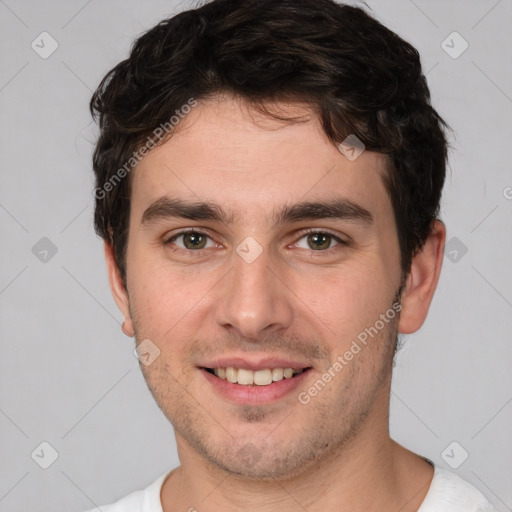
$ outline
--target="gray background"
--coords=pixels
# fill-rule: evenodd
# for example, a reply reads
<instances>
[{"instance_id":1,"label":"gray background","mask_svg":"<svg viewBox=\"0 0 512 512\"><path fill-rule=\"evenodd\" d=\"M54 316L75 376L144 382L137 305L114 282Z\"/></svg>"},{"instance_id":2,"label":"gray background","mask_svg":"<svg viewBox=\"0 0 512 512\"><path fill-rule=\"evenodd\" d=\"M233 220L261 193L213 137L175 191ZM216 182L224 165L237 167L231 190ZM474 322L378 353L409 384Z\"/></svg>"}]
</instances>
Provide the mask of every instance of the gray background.
<instances>
[{"instance_id":1,"label":"gray background","mask_svg":"<svg viewBox=\"0 0 512 512\"><path fill-rule=\"evenodd\" d=\"M1 73L0 77L1 147L0 221L2 237L0 257L0 334L2 339L0 414L1 454L0 511L78 511L115 500L130 491L148 485L155 477L178 464L172 429L150 396L132 352L134 342L120 332L120 316L109 293L100 240L93 234L90 156L95 132L88 113L88 99L105 72L127 55L132 39L161 19L190 4L169 1L83 0L41 2L34 0L0 0ZM512 317L512 187L510 159L512 103L511 0L445 1L380 0L368 2L379 19L419 48L436 107L456 131L441 213L448 229L448 241L441 279L428 319L420 332L406 337L406 345L398 355L391 405L391 428L394 439L446 468L460 464L456 472L482 490L500 511L512 510L512 374L510 370ZM53 44L46 32L58 43L57 51L47 56ZM454 31L467 41L469 48L455 59L465 44Z\"/></svg>"}]
</instances>

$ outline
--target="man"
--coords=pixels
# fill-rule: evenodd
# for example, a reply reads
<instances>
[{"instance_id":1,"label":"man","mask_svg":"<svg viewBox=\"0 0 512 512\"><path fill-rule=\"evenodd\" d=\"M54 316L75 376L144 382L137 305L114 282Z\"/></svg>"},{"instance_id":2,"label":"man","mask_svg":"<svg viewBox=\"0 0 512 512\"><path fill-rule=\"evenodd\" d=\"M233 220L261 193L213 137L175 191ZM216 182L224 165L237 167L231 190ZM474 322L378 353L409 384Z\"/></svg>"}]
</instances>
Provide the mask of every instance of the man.
<instances>
[{"instance_id":1,"label":"man","mask_svg":"<svg viewBox=\"0 0 512 512\"><path fill-rule=\"evenodd\" d=\"M138 39L130 55L107 75L90 101L93 114L98 117L101 130L94 157L97 232L104 238L110 286L124 318L123 332L135 337L143 374L157 403L174 427L181 465L146 488L101 509L106 512L236 511L242 509L264 511L492 511L492 507L474 487L396 443L389 437L388 418L392 366L398 334L412 333L423 325L440 275L446 231L438 216L446 162L445 124L432 107L417 51L362 10L327 0L216 0L164 21Z\"/></svg>"}]
</instances>

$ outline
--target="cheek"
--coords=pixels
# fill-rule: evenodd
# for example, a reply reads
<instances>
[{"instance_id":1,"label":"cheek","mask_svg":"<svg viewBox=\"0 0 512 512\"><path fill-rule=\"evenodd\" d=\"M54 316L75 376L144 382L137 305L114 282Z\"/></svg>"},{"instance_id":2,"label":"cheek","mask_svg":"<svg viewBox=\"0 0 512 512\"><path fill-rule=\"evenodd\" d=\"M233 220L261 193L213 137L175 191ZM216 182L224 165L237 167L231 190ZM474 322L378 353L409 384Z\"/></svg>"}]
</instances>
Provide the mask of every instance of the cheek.
<instances>
[{"instance_id":1,"label":"cheek","mask_svg":"<svg viewBox=\"0 0 512 512\"><path fill-rule=\"evenodd\" d=\"M127 281L133 317L139 337L157 338L162 327L160 323L165 320L170 321L176 312L173 306L175 298L171 291L176 289L176 284L161 275L162 271L148 255L143 250L128 247Z\"/></svg>"},{"instance_id":2,"label":"cheek","mask_svg":"<svg viewBox=\"0 0 512 512\"><path fill-rule=\"evenodd\" d=\"M179 333L191 325L200 322L199 316L204 307L202 301L207 291L212 288L214 282L213 276L203 275L199 277L192 267L175 268L171 270L161 256L155 258L154 251L133 250L130 255L130 260L131 267L128 272L128 287L133 318L138 339L149 338L160 346L161 350L166 350L166 345L169 339L173 341L173 349L178 348L175 342L179 337Z\"/></svg>"},{"instance_id":3,"label":"cheek","mask_svg":"<svg viewBox=\"0 0 512 512\"><path fill-rule=\"evenodd\" d=\"M327 339L331 339L333 347L336 351L342 350L348 344L361 332L373 325L391 306L394 293L394 284L382 271L380 262L376 261L372 263L368 261L344 270L336 269L322 280L327 284L323 287L318 287L318 281L313 280L306 286L302 283L296 282L298 295L307 307L303 309L303 314L312 319L325 334Z\"/></svg>"}]
</instances>

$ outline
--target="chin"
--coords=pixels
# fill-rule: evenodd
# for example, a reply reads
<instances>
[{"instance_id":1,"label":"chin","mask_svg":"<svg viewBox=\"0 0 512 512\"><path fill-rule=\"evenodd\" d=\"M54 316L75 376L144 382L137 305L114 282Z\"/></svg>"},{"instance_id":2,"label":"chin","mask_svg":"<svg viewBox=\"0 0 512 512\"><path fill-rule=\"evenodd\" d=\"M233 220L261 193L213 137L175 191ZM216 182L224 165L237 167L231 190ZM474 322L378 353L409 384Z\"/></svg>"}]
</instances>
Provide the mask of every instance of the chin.
<instances>
[{"instance_id":1,"label":"chin","mask_svg":"<svg viewBox=\"0 0 512 512\"><path fill-rule=\"evenodd\" d=\"M269 482L279 480L286 480L294 478L304 472L310 467L314 465L314 463L305 464L304 460L293 460L289 457L281 458L278 456L268 460L261 460L253 465L245 464L237 459L233 460L218 459L211 462L218 468L236 478L243 480L251 480L261 482Z\"/></svg>"},{"instance_id":2,"label":"chin","mask_svg":"<svg viewBox=\"0 0 512 512\"><path fill-rule=\"evenodd\" d=\"M317 444L312 440L294 438L293 447L285 441L264 439L259 444L257 440L245 442L236 441L227 446L215 446L202 444L200 451L203 457L213 469L228 473L233 477L243 480L251 480L263 482L269 482L278 480L285 481L296 477L306 472L313 467L333 449L328 443Z\"/></svg>"}]
</instances>

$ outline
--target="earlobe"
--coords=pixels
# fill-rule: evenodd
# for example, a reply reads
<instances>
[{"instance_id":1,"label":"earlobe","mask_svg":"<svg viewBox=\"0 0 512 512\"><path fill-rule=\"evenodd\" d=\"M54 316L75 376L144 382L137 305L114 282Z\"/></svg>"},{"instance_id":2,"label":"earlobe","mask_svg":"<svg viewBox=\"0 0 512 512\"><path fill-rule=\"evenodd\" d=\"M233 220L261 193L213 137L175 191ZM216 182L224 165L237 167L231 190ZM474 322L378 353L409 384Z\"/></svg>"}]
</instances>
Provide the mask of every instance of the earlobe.
<instances>
[{"instance_id":1,"label":"earlobe","mask_svg":"<svg viewBox=\"0 0 512 512\"><path fill-rule=\"evenodd\" d=\"M125 319L122 324L122 330L125 335L129 337L134 337L134 331L133 324L131 319Z\"/></svg>"},{"instance_id":2,"label":"earlobe","mask_svg":"<svg viewBox=\"0 0 512 512\"><path fill-rule=\"evenodd\" d=\"M442 221L436 220L433 224L430 234L422 249L414 256L402 296L402 307L398 329L400 333L409 334L418 330L424 324L439 278L443 260L443 254L446 236L446 229Z\"/></svg>"},{"instance_id":3,"label":"earlobe","mask_svg":"<svg viewBox=\"0 0 512 512\"><path fill-rule=\"evenodd\" d=\"M110 243L104 242L104 251L109 281L112 294L117 305L124 317L124 320L122 326L122 330L127 336L132 337L135 335L133 323L131 318L128 293L122 279L115 259L113 247Z\"/></svg>"}]
</instances>

